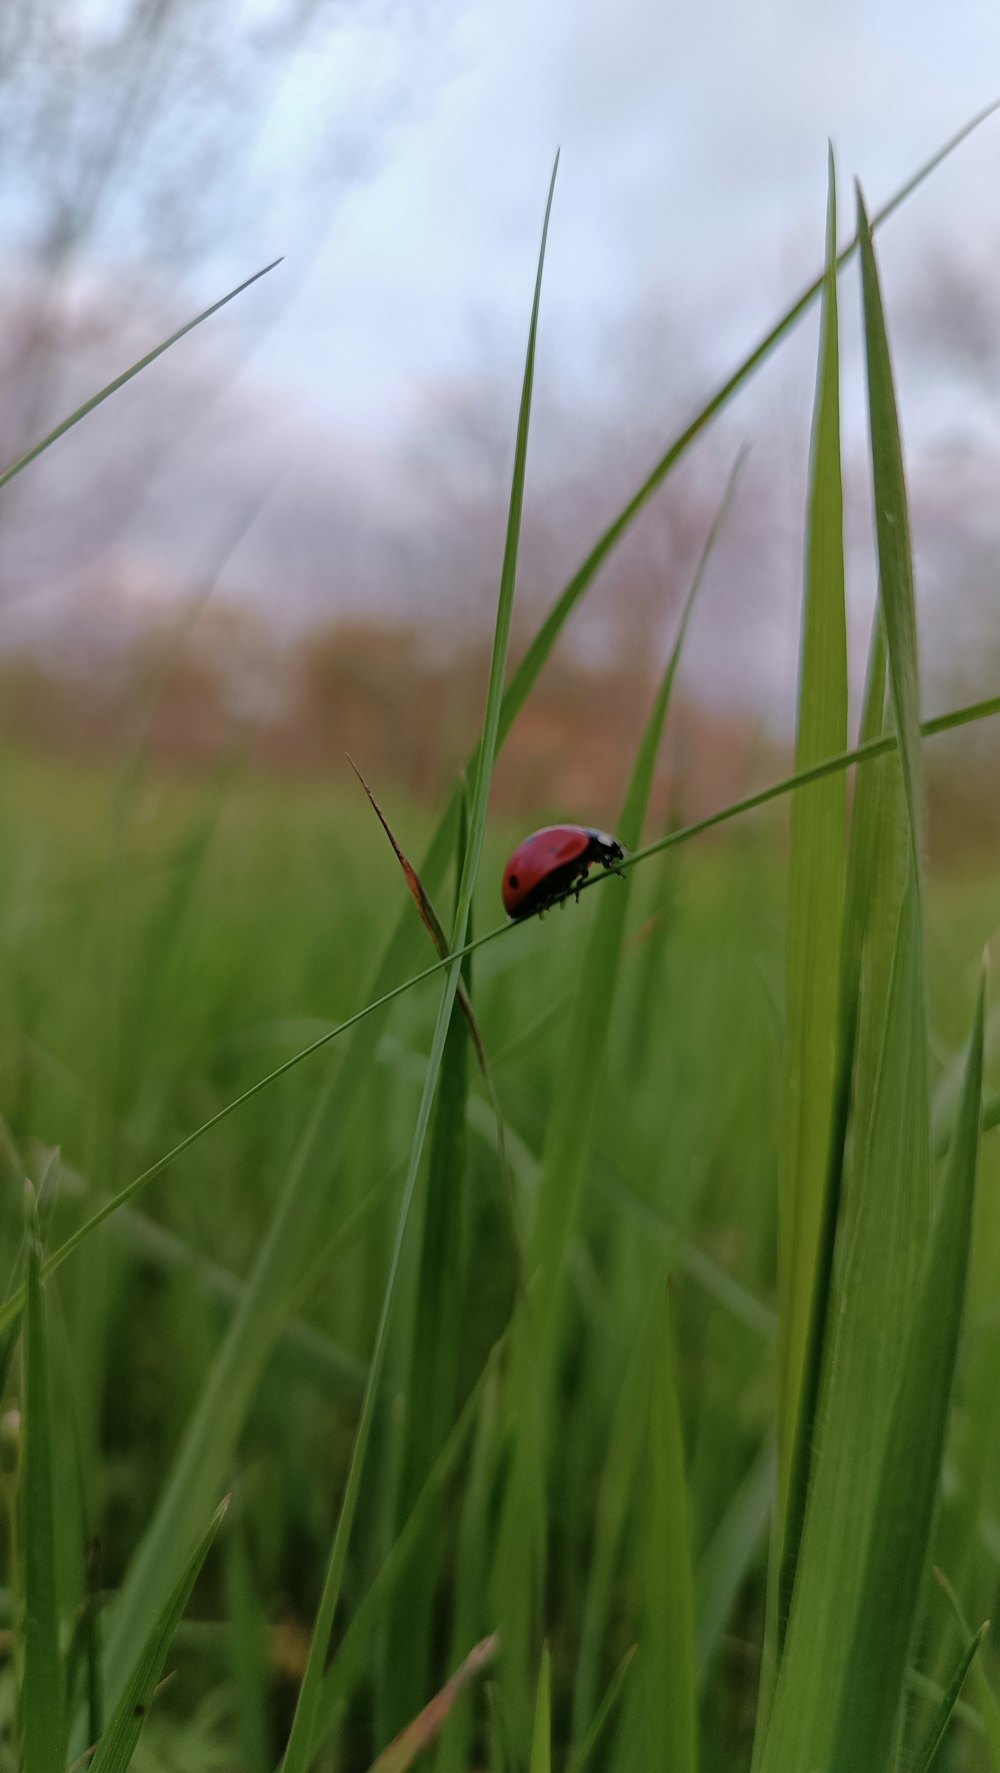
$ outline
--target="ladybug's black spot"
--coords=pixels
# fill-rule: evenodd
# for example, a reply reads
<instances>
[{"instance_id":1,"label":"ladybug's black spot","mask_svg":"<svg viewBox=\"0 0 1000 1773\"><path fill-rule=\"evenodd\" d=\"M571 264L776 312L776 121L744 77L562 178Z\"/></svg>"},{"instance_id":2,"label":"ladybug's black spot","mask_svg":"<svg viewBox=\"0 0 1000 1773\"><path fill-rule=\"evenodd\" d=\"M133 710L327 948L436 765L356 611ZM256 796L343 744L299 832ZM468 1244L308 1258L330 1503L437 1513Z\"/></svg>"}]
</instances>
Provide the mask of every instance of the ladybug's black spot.
<instances>
[{"instance_id":1,"label":"ladybug's black spot","mask_svg":"<svg viewBox=\"0 0 1000 1773\"><path fill-rule=\"evenodd\" d=\"M509 886L513 889L517 889L519 884L517 876L513 874L509 876Z\"/></svg>"}]
</instances>

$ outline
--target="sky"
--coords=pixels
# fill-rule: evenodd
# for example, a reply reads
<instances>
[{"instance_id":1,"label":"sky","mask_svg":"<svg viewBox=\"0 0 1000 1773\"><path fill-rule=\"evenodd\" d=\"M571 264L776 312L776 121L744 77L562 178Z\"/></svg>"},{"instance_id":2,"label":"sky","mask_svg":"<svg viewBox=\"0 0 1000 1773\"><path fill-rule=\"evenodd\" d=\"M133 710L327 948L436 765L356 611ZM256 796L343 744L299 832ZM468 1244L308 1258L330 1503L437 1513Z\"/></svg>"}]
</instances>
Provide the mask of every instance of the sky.
<instances>
[{"instance_id":1,"label":"sky","mask_svg":"<svg viewBox=\"0 0 1000 1773\"><path fill-rule=\"evenodd\" d=\"M722 0L684 9L648 0L460 0L407 10L360 2L322 44L303 53L286 72L256 159L265 196L253 236L230 243L233 270L285 250L283 276L298 291L257 361L257 373L296 384L326 418L377 439L412 416L428 388L493 354L516 363L521 356L547 181L554 151L562 150L543 296L543 347L552 373L583 388L600 389L606 340L635 310L662 306L687 326L690 354L718 375L819 267L829 136L838 155L844 235L849 230L856 174L874 206L969 117L1000 93L1000 8L963 0L947 9L918 0L845 0L844 5ZM886 277L912 263L932 238L937 250L975 251L983 235L1000 238L996 204L1000 117L942 169L885 236ZM315 158L322 117L364 146L360 170L304 193L299 172ZM668 384L669 364L649 369Z\"/></svg>"}]
</instances>

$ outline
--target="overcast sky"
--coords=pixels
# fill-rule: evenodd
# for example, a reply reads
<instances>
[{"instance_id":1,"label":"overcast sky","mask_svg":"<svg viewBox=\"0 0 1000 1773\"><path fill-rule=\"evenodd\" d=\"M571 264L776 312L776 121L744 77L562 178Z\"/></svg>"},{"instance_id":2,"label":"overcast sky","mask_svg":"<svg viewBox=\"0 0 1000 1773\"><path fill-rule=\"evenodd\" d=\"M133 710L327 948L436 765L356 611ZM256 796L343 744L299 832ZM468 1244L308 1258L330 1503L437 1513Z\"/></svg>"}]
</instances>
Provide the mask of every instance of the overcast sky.
<instances>
[{"instance_id":1,"label":"overcast sky","mask_svg":"<svg viewBox=\"0 0 1000 1773\"><path fill-rule=\"evenodd\" d=\"M722 372L817 267L821 247L828 135L838 153L845 235L850 228L856 172L873 207L965 120L1000 93L1000 9L990 0L961 0L947 8L924 0L718 1L683 8L651 0L451 0L406 9L362 3L345 9L341 29L296 59L283 80L255 163L263 196L256 233L233 242L232 267L285 250L289 261L277 275L302 289L257 361L258 372L294 382L327 418L377 434L411 413L426 387L491 353L521 354L546 184L554 149L563 150L543 301L547 363L570 381L599 377L603 341L635 308L662 305L689 325L691 353L711 371ZM1000 118L962 149L883 236L887 279L927 247L970 253L1000 237ZM329 130L334 179L326 190L302 177ZM358 148L357 174L345 186L334 146L341 137Z\"/></svg>"}]
</instances>

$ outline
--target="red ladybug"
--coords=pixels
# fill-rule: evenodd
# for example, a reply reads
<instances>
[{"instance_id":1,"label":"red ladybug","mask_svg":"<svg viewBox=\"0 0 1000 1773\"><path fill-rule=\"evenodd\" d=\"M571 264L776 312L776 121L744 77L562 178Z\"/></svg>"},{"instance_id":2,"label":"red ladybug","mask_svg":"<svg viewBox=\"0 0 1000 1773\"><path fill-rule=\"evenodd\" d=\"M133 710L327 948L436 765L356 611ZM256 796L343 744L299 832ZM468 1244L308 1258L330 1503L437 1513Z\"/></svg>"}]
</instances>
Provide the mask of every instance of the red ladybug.
<instances>
[{"instance_id":1,"label":"red ladybug","mask_svg":"<svg viewBox=\"0 0 1000 1773\"><path fill-rule=\"evenodd\" d=\"M502 894L505 908L512 919L521 919L564 900L580 887L592 864L599 863L607 867L624 859L625 851L619 842L606 832L576 825L555 825L533 832L518 845L504 871Z\"/></svg>"}]
</instances>

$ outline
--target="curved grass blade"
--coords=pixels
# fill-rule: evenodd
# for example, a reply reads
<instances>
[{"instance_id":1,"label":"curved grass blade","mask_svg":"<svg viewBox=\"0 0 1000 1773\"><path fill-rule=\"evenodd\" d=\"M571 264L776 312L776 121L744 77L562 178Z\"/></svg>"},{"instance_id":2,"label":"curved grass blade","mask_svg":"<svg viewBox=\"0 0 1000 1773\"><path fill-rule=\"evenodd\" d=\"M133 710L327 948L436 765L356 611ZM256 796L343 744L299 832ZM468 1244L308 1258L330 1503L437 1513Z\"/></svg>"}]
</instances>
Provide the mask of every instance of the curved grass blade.
<instances>
[{"instance_id":1,"label":"curved grass blade","mask_svg":"<svg viewBox=\"0 0 1000 1773\"><path fill-rule=\"evenodd\" d=\"M911 1768L911 1773L930 1773L944 1738L967 1675L983 1639L989 1628L989 1621L985 1621L971 1638L964 1651L946 1688L939 1706Z\"/></svg>"},{"instance_id":2,"label":"curved grass blade","mask_svg":"<svg viewBox=\"0 0 1000 1773\"><path fill-rule=\"evenodd\" d=\"M228 1507L228 1497L220 1506L193 1552L127 1682L109 1723L89 1763L90 1773L126 1773L134 1753L177 1626L185 1610L196 1580Z\"/></svg>"},{"instance_id":3,"label":"curved grass blade","mask_svg":"<svg viewBox=\"0 0 1000 1773\"><path fill-rule=\"evenodd\" d=\"M24 1659L20 1703L24 1764L31 1773L60 1773L63 1766L63 1668L59 1636L59 1607L56 1550L55 1487L45 1307L41 1273L40 1237L34 1193L28 1183L25 1189L25 1231L27 1290L23 1343L22 1445L19 1496L22 1518L24 1573Z\"/></svg>"},{"instance_id":4,"label":"curved grass blade","mask_svg":"<svg viewBox=\"0 0 1000 1773\"><path fill-rule=\"evenodd\" d=\"M549 188L537 270L518 423L513 476L483 731L470 822L469 841L459 887L453 956L449 959L394 1237L389 1270L346 1484L303 1679L283 1764L284 1773L305 1773L312 1759L321 1681L340 1590L385 1352L401 1257L463 959L462 953L485 834L490 784L498 730L515 589L544 255L558 163L557 155Z\"/></svg>"},{"instance_id":5,"label":"curved grass blade","mask_svg":"<svg viewBox=\"0 0 1000 1773\"><path fill-rule=\"evenodd\" d=\"M261 269L185 324L77 408L37 443L0 473L0 489L107 399L176 344L183 338L282 262L279 257Z\"/></svg>"}]
</instances>

